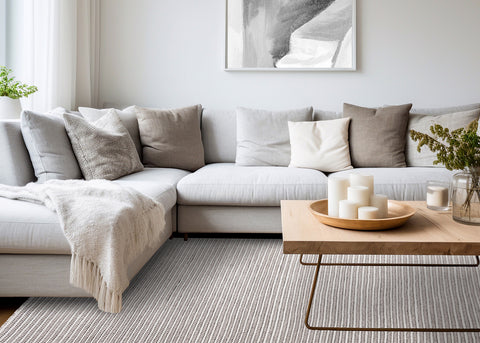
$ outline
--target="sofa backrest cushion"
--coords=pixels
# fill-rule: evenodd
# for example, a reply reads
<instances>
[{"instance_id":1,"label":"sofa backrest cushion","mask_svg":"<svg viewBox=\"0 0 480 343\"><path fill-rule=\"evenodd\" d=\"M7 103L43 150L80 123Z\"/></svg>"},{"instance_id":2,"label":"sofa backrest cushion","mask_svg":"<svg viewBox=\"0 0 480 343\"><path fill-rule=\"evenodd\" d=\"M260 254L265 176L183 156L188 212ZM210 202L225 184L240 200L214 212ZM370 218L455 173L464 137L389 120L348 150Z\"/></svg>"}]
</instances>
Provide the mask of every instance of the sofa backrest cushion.
<instances>
[{"instance_id":1,"label":"sofa backrest cushion","mask_svg":"<svg viewBox=\"0 0 480 343\"><path fill-rule=\"evenodd\" d=\"M0 120L0 161L1 165L0 170L0 183L15 186L22 186L30 182L35 181L35 177L33 168L28 151L25 145L22 134L19 120Z\"/></svg>"},{"instance_id":2,"label":"sofa backrest cushion","mask_svg":"<svg viewBox=\"0 0 480 343\"><path fill-rule=\"evenodd\" d=\"M205 154L205 161L207 164L212 163L231 163L235 162L236 152L236 110L215 110L204 108L203 110L201 126L202 132L202 137Z\"/></svg>"}]
</instances>

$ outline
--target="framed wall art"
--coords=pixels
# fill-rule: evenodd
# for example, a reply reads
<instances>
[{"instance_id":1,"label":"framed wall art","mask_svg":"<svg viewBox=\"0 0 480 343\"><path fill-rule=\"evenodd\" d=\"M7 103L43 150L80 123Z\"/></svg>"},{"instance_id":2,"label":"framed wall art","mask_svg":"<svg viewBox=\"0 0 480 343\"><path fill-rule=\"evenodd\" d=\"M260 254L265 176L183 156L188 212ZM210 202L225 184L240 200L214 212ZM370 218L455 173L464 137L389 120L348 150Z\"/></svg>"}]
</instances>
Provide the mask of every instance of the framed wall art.
<instances>
[{"instance_id":1,"label":"framed wall art","mask_svg":"<svg viewBox=\"0 0 480 343\"><path fill-rule=\"evenodd\" d=\"M226 0L226 37L225 70L356 70L356 63L355 0Z\"/></svg>"}]
</instances>

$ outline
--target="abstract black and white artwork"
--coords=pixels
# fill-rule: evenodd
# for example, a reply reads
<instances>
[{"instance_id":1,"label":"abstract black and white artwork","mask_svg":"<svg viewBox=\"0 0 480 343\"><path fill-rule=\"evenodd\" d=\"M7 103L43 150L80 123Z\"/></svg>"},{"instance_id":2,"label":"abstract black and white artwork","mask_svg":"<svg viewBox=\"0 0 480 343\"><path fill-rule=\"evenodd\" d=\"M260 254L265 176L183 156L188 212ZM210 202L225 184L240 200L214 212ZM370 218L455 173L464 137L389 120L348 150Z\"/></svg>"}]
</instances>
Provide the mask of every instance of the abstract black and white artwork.
<instances>
[{"instance_id":1,"label":"abstract black and white artwork","mask_svg":"<svg viewBox=\"0 0 480 343\"><path fill-rule=\"evenodd\" d=\"M282 69L355 70L355 0L227 0L226 47L226 69L240 70L263 69Z\"/></svg>"}]
</instances>

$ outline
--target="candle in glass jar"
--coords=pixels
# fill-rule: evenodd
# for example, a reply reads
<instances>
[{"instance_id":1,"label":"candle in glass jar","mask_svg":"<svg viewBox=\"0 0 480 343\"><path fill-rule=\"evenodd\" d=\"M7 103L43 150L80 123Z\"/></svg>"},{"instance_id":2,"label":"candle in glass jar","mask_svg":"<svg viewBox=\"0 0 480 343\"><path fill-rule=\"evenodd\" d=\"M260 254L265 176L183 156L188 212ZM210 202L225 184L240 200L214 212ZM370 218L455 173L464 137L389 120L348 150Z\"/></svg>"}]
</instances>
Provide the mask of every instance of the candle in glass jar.
<instances>
[{"instance_id":1,"label":"candle in glass jar","mask_svg":"<svg viewBox=\"0 0 480 343\"><path fill-rule=\"evenodd\" d=\"M370 196L374 194L374 179L373 175L367 175L355 173L351 173L350 176L350 186L363 186L368 188L370 192Z\"/></svg>"},{"instance_id":2,"label":"candle in glass jar","mask_svg":"<svg viewBox=\"0 0 480 343\"><path fill-rule=\"evenodd\" d=\"M449 191L447 187L440 186L434 185L428 185L427 188L427 206L437 208L446 208L449 206L448 201L449 203L449 199L448 195Z\"/></svg>"},{"instance_id":3,"label":"candle in glass jar","mask_svg":"<svg viewBox=\"0 0 480 343\"><path fill-rule=\"evenodd\" d=\"M377 207L370 206L367 206L363 207L359 207L358 210L358 219L368 220L371 219L379 219L379 211Z\"/></svg>"},{"instance_id":4,"label":"candle in glass jar","mask_svg":"<svg viewBox=\"0 0 480 343\"><path fill-rule=\"evenodd\" d=\"M368 206L370 201L370 191L368 187L362 186L350 186L347 190L347 199L354 202L358 203L359 207L366 206Z\"/></svg>"},{"instance_id":5,"label":"candle in glass jar","mask_svg":"<svg viewBox=\"0 0 480 343\"><path fill-rule=\"evenodd\" d=\"M371 197L370 201L370 205L379 209L379 217L380 219L389 217L388 216L388 198L386 195L376 194Z\"/></svg>"},{"instance_id":6,"label":"candle in glass jar","mask_svg":"<svg viewBox=\"0 0 480 343\"><path fill-rule=\"evenodd\" d=\"M357 219L358 215L358 203L348 200L341 200L339 203L339 216L340 218L349 219Z\"/></svg>"},{"instance_id":7,"label":"candle in glass jar","mask_svg":"<svg viewBox=\"0 0 480 343\"><path fill-rule=\"evenodd\" d=\"M349 185L349 179L341 177L328 177L328 216L339 217L339 201L347 199L347 189Z\"/></svg>"}]
</instances>

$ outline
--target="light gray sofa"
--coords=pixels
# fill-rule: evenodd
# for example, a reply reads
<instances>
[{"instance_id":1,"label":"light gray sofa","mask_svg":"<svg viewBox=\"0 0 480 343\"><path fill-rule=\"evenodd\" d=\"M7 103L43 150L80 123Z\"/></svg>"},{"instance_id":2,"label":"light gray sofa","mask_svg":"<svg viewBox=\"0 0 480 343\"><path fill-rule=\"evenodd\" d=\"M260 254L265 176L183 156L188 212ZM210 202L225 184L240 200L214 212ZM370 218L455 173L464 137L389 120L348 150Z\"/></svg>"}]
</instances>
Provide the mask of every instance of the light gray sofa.
<instances>
[{"instance_id":1,"label":"light gray sofa","mask_svg":"<svg viewBox=\"0 0 480 343\"><path fill-rule=\"evenodd\" d=\"M167 227L159 245L139 256L129 267L129 278L134 276L173 232L186 233L281 233L280 210L279 206L282 199L319 199L327 197L327 175L317 170L282 167L243 167L235 165L236 139L236 124L235 111L219 111L204 109L202 119L202 136L205 152L206 166L192 173L178 169L150 168L114 181L134 188L161 202L165 206ZM70 250L55 214L40 205L0 198L0 296L88 296L87 292L69 285ZM375 175L375 191L396 200L425 200L425 184L428 179L442 179L450 177L452 173L443 168L407 168L372 168L360 170ZM0 121L0 183L15 185L24 185L35 180L32 166L22 137L19 121ZM466 110L480 106L475 104L455 108L420 112L435 114ZM316 111L314 120L339 118L339 113Z\"/></svg>"}]
</instances>

